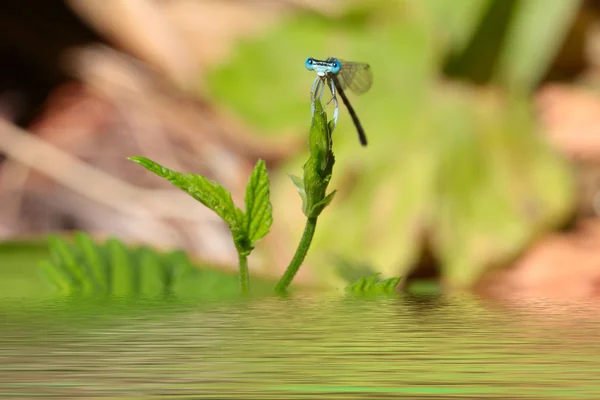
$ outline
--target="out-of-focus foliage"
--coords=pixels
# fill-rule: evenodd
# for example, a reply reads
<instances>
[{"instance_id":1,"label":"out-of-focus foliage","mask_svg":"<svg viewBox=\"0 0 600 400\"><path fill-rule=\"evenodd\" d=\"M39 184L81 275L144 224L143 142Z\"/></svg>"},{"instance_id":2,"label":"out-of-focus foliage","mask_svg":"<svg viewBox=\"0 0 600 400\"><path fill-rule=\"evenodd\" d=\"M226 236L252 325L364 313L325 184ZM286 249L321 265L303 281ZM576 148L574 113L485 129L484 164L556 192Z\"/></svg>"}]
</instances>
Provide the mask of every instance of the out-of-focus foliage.
<instances>
[{"instance_id":1,"label":"out-of-focus foliage","mask_svg":"<svg viewBox=\"0 0 600 400\"><path fill-rule=\"evenodd\" d=\"M143 298L149 299L158 297L169 298L234 298L239 295L239 279L237 275L206 268L200 269L193 265L185 254L179 251L161 253L147 247L129 248L117 239L110 239L103 243L98 244L87 234L81 232L76 234L73 244L59 236L51 236L49 240L50 259L42 262L40 266L44 274L56 289L63 295L74 295L88 297ZM258 283L260 288L264 289L266 285Z\"/></svg>"},{"instance_id":2,"label":"out-of-focus foliage","mask_svg":"<svg viewBox=\"0 0 600 400\"><path fill-rule=\"evenodd\" d=\"M552 58L556 54L581 2L580 0L569 1L557 0L464 0L453 2L441 0L428 0L423 2L435 17L436 25L445 28L451 56L445 70L450 74L481 82L491 80L501 84L508 89L516 91L528 91L534 88L546 71Z\"/></svg>"},{"instance_id":3,"label":"out-of-focus foliage","mask_svg":"<svg viewBox=\"0 0 600 400\"><path fill-rule=\"evenodd\" d=\"M323 257L334 254L368 263L387 276L406 275L419 251L421 234L430 234L447 283L457 286L471 285L485 268L509 260L538 233L558 225L568 213L572 204L570 174L566 165L539 137L531 106L524 98L544 75L580 2L576 1L510 0L407 0L395 2L348 1L346 13L335 19L309 13L294 16L260 38L242 43L232 59L208 77L214 97L255 126L274 135L294 128L303 135L310 121L309 91L314 76L303 68L307 56L322 58L329 56L370 63L374 72L374 85L369 93L351 99L371 140L366 150L357 145L353 127L343 108L334 139L337 162L331 186L340 190L322 222L309 256L318 273L335 283L333 269L322 266ZM285 167L274 181L274 199L276 224L288 225L295 221L291 209L296 206L288 183L282 180L286 172L295 169L304 154ZM487 86L450 83L455 78Z\"/></svg>"},{"instance_id":4,"label":"out-of-focus foliage","mask_svg":"<svg viewBox=\"0 0 600 400\"><path fill-rule=\"evenodd\" d=\"M47 283L39 273L37 263L41 260L48 258L48 247L45 240L37 242L30 240L24 241L4 242L0 243L0 253L1 257L0 266L0 295L3 299L28 297L33 298L42 298L52 294L53 290Z\"/></svg>"}]
</instances>

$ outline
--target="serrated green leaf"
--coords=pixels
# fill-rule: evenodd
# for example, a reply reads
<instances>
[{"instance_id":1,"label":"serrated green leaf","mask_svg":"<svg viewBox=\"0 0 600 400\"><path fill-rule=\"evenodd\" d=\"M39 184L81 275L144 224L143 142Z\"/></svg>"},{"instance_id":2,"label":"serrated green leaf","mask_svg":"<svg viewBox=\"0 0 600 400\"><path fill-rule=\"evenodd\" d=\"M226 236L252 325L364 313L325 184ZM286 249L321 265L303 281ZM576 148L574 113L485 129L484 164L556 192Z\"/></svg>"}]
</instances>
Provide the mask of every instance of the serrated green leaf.
<instances>
[{"instance_id":1,"label":"serrated green leaf","mask_svg":"<svg viewBox=\"0 0 600 400\"><path fill-rule=\"evenodd\" d=\"M207 207L215 212L228 224L233 236L234 240L237 244L248 240L245 230L245 216L243 212L234 205L231 195L226 189L217 183L199 175L193 174L183 174L169 169L155 162L144 157L129 157L129 159L141 165L150 171L163 178L168 180L175 186L183 190Z\"/></svg>"},{"instance_id":2,"label":"serrated green leaf","mask_svg":"<svg viewBox=\"0 0 600 400\"><path fill-rule=\"evenodd\" d=\"M356 281L348 284L345 291L361 295L368 295L395 294L395 289L401 279L400 277L394 277L383 280L379 280L380 272L372 275L360 278Z\"/></svg>"},{"instance_id":3,"label":"serrated green leaf","mask_svg":"<svg viewBox=\"0 0 600 400\"><path fill-rule=\"evenodd\" d=\"M367 283L367 277L362 277L357 280L347 285L346 289L347 291L358 292L363 292L365 287Z\"/></svg>"},{"instance_id":4,"label":"serrated green leaf","mask_svg":"<svg viewBox=\"0 0 600 400\"><path fill-rule=\"evenodd\" d=\"M400 282L402 278L400 277L392 277L394 278L389 278L378 283L377 287L381 288L382 292L393 292Z\"/></svg>"},{"instance_id":5,"label":"serrated green leaf","mask_svg":"<svg viewBox=\"0 0 600 400\"><path fill-rule=\"evenodd\" d=\"M373 291L376 285L378 278L381 273L377 273L373 275L365 278L364 283L361 289L365 292Z\"/></svg>"},{"instance_id":6,"label":"serrated green leaf","mask_svg":"<svg viewBox=\"0 0 600 400\"><path fill-rule=\"evenodd\" d=\"M259 160L256 165L252 174L249 179L246 189L245 197L246 219L246 234L252 247L269 232L273 220L272 215L272 206L270 200L270 184L266 164L263 160Z\"/></svg>"}]
</instances>

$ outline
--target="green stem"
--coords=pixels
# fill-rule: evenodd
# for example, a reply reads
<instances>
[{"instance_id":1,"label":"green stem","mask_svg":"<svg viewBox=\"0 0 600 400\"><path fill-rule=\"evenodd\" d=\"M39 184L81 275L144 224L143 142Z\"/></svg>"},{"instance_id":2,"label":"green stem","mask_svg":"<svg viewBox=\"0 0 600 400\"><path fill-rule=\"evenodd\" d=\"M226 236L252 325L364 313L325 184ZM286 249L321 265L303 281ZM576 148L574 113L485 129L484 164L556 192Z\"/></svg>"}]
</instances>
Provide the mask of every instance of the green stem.
<instances>
[{"instance_id":1,"label":"green stem","mask_svg":"<svg viewBox=\"0 0 600 400\"><path fill-rule=\"evenodd\" d=\"M240 252L238 254L239 260L240 280L241 290L243 294L248 293L249 287L249 277L248 262L247 255Z\"/></svg>"},{"instance_id":2,"label":"green stem","mask_svg":"<svg viewBox=\"0 0 600 400\"><path fill-rule=\"evenodd\" d=\"M317 221L317 217L308 217L306 223L305 228L301 239L295 254L284 274L274 289L277 293L281 293L285 292L302 264L310 246L315 230Z\"/></svg>"}]
</instances>

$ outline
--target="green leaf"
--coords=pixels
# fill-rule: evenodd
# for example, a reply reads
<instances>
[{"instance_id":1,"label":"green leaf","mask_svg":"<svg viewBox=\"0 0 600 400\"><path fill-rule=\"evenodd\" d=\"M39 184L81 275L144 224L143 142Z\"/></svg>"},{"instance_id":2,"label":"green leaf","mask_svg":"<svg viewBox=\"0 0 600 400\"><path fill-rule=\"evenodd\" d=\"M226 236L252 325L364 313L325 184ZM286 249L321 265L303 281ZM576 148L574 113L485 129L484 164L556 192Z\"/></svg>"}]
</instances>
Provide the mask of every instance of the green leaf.
<instances>
[{"instance_id":1,"label":"green leaf","mask_svg":"<svg viewBox=\"0 0 600 400\"><path fill-rule=\"evenodd\" d=\"M130 297L136 295L138 291L137 289L138 285L136 281L137 274L133 265L133 258L129 251L122 242L115 238L110 238L105 244L105 248L107 252L110 267L109 280L111 295L118 297Z\"/></svg>"},{"instance_id":2,"label":"green leaf","mask_svg":"<svg viewBox=\"0 0 600 400\"><path fill-rule=\"evenodd\" d=\"M396 287L400 283L401 279L401 277L393 277L382 281L377 284L378 287L384 292L394 292Z\"/></svg>"},{"instance_id":3,"label":"green leaf","mask_svg":"<svg viewBox=\"0 0 600 400\"><path fill-rule=\"evenodd\" d=\"M162 277L165 287L165 294L169 295L175 293L175 287L176 283L185 280L185 278L198 272L196 268L190 262L186 253L182 251L178 250L177 251L173 251L163 255L162 260L163 266Z\"/></svg>"},{"instance_id":4,"label":"green leaf","mask_svg":"<svg viewBox=\"0 0 600 400\"><path fill-rule=\"evenodd\" d=\"M217 183L199 175L193 174L183 174L169 169L155 162L144 157L129 157L129 159L141 165L157 175L170 181L173 185L178 187L185 191L201 203L215 212L228 224L234 238L236 244L248 240L245 230L245 217L243 212L234 205L231 195L228 191Z\"/></svg>"},{"instance_id":5,"label":"green leaf","mask_svg":"<svg viewBox=\"0 0 600 400\"><path fill-rule=\"evenodd\" d=\"M332 146L331 127L334 126L327 123L327 115L322 106L321 102L318 100L314 102L315 108L309 135L309 145L310 157L314 159L315 169L314 173L318 174L322 178L331 175L330 165L331 167L330 159L333 158Z\"/></svg>"},{"instance_id":6,"label":"green leaf","mask_svg":"<svg viewBox=\"0 0 600 400\"><path fill-rule=\"evenodd\" d=\"M527 0L517 2L515 11L508 30L502 56L496 71L498 78L510 88L530 90L534 88L548 68L553 58L558 51L567 32L581 4L581 0Z\"/></svg>"},{"instance_id":7,"label":"green leaf","mask_svg":"<svg viewBox=\"0 0 600 400\"><path fill-rule=\"evenodd\" d=\"M75 283L71 275L61 268L60 268L55 264L47 260L40 262L39 266L42 273L59 292L59 293L67 295L73 293L78 286Z\"/></svg>"},{"instance_id":8,"label":"green leaf","mask_svg":"<svg viewBox=\"0 0 600 400\"><path fill-rule=\"evenodd\" d=\"M73 292L78 292L87 294L93 292L95 287L94 281L88 278L86 269L82 267L77 258L76 252L73 251L71 247L66 241L59 237L54 235L50 235L48 240L52 258L57 266L59 268L71 275L74 283Z\"/></svg>"},{"instance_id":9,"label":"green leaf","mask_svg":"<svg viewBox=\"0 0 600 400\"><path fill-rule=\"evenodd\" d=\"M164 270L165 268L159 255L147 247L141 247L137 253L139 261L139 276L140 282L139 286L141 295L145 297L154 297L160 295L168 294L169 290L164 279L165 275Z\"/></svg>"},{"instance_id":10,"label":"green leaf","mask_svg":"<svg viewBox=\"0 0 600 400\"><path fill-rule=\"evenodd\" d=\"M324 208L331 200L334 195L326 196L327 187L330 181L335 159L332 148L332 142L331 131L327 121L327 116L319 100L315 101L315 109L309 136L309 145L310 155L308 160L304 166L304 173L303 186L306 197L306 201L303 207L306 217L317 217ZM298 186L297 182L293 182Z\"/></svg>"},{"instance_id":11,"label":"green leaf","mask_svg":"<svg viewBox=\"0 0 600 400\"><path fill-rule=\"evenodd\" d=\"M379 276L382 273L377 273L370 276L363 278L363 283L361 287L363 293L364 292L369 292L374 291L375 286Z\"/></svg>"},{"instance_id":12,"label":"green leaf","mask_svg":"<svg viewBox=\"0 0 600 400\"><path fill-rule=\"evenodd\" d=\"M245 198L246 220L246 234L252 247L269 232L273 220L272 215L272 206L270 200L270 187L266 164L263 160L259 160L256 165L252 174L249 179L246 189Z\"/></svg>"},{"instance_id":13,"label":"green leaf","mask_svg":"<svg viewBox=\"0 0 600 400\"><path fill-rule=\"evenodd\" d=\"M307 198L303 179L299 177L294 175L288 174L293 183L296 187L299 194L302 200L302 209L304 214L308 216L309 213L306 207L307 207Z\"/></svg>"},{"instance_id":14,"label":"green leaf","mask_svg":"<svg viewBox=\"0 0 600 400\"><path fill-rule=\"evenodd\" d=\"M361 278L356 281L349 284L345 290L348 292L360 295L390 295L395 294L395 289L401 279L400 277L395 277L383 280L379 280L380 273L375 273L375 274Z\"/></svg>"},{"instance_id":15,"label":"green leaf","mask_svg":"<svg viewBox=\"0 0 600 400\"><path fill-rule=\"evenodd\" d=\"M81 254L82 259L81 262L87 265L95 284L99 290L105 292L108 286L106 269L107 271L107 266L104 261L100 250L89 235L84 232L77 232L75 235L75 242L78 249Z\"/></svg>"},{"instance_id":16,"label":"green leaf","mask_svg":"<svg viewBox=\"0 0 600 400\"><path fill-rule=\"evenodd\" d=\"M309 216L313 216L315 217L319 215L332 201L337 191L338 190L335 190L332 192L320 201L313 206L309 213Z\"/></svg>"},{"instance_id":17,"label":"green leaf","mask_svg":"<svg viewBox=\"0 0 600 400\"><path fill-rule=\"evenodd\" d=\"M89 236L84 233L78 233L76 243L71 245L59 237L51 237L51 259L39 263L38 267L43 277L52 284L59 295L98 296L108 296L120 299L143 298L164 298L169 297L207 299L222 297L233 298L239 296L239 278L234 274L210 268L198 269L190 260L186 253L180 250L167 253L162 253L148 247L130 248L116 238L112 238L103 243L88 242ZM270 294L274 282L257 279L257 288L262 291L269 289ZM105 267L98 270L103 274L99 280L90 264L98 262L98 258ZM97 281L106 282L106 287L96 286ZM92 289L87 291L82 290L84 283ZM81 255L95 248L93 252L84 257Z\"/></svg>"}]
</instances>

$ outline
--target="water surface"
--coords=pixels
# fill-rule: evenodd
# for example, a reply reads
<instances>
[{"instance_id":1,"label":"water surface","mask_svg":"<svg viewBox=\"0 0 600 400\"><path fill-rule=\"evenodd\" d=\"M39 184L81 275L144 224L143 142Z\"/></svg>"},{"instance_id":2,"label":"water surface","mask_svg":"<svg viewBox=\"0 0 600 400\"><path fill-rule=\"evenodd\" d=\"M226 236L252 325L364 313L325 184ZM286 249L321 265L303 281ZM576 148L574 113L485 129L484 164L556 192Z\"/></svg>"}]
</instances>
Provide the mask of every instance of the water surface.
<instances>
[{"instance_id":1,"label":"water surface","mask_svg":"<svg viewBox=\"0 0 600 400\"><path fill-rule=\"evenodd\" d=\"M592 304L551 305L542 301L536 304L515 303L508 307L495 306L470 297L447 297L416 296L389 300L345 300L338 298L269 299L211 304L81 304L77 306L62 303L26 304L4 304L1 309L0 328L0 398L97 398L118 399L182 398L264 399L307 398L354 399L378 398L445 399L600 399L600 317Z\"/></svg>"}]
</instances>

